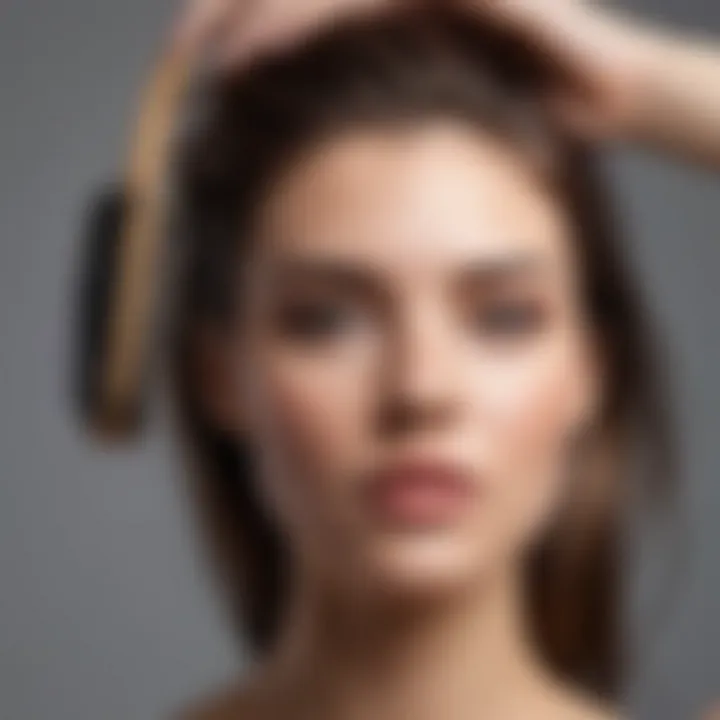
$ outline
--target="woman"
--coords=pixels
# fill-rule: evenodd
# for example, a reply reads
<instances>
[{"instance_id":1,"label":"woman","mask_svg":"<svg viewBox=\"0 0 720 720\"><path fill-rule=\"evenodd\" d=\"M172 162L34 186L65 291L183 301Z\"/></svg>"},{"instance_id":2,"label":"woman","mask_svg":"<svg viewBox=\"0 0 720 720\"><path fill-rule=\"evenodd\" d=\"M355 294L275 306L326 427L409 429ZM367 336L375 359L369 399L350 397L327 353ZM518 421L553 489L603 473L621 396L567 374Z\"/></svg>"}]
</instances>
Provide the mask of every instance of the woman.
<instances>
[{"instance_id":1,"label":"woman","mask_svg":"<svg viewBox=\"0 0 720 720\"><path fill-rule=\"evenodd\" d=\"M630 482L645 479L651 492L666 488L658 472L631 472L633 440L646 439L661 464L669 447L647 319L618 247L616 230L588 140L614 135L645 139L720 163L720 90L710 82L720 66L713 53L667 41L571 3L546 10L538 3L477 4L483 23L465 13L417 8L385 13L376 1L365 19L326 27L330 11L308 4L273 34L269 15L228 22L232 7L203 8L178 30L178 43L214 41L224 70L210 87L208 111L182 149L178 169L187 271L181 291L171 359L182 429L195 466L195 486L224 587L257 659L246 679L185 711L189 718L469 718L587 719L619 717L624 674L619 607L619 518Z\"/></svg>"}]
</instances>

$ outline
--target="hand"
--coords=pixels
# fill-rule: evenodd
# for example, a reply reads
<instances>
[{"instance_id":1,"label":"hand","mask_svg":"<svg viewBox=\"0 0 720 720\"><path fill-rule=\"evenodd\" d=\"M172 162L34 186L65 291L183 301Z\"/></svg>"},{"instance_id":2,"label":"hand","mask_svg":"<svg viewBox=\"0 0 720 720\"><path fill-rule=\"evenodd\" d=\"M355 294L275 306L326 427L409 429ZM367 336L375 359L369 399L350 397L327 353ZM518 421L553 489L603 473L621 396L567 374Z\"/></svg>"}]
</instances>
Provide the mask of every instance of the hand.
<instances>
[{"instance_id":1,"label":"hand","mask_svg":"<svg viewBox=\"0 0 720 720\"><path fill-rule=\"evenodd\" d=\"M552 105L564 122L583 134L593 137L621 136L629 134L638 113L646 74L646 64L649 56L646 33L629 20L578 0L455 0L485 21L506 26L530 38L560 62L570 80L552 100Z\"/></svg>"}]
</instances>

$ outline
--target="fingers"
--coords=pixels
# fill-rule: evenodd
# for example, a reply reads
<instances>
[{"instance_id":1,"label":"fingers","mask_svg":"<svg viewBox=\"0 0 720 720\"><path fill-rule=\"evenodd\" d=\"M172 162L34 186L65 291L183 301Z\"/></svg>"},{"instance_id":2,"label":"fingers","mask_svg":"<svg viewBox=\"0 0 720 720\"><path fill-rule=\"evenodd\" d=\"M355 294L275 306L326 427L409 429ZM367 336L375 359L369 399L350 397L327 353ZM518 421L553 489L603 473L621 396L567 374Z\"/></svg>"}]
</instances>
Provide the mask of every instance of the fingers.
<instances>
[{"instance_id":1,"label":"fingers","mask_svg":"<svg viewBox=\"0 0 720 720\"><path fill-rule=\"evenodd\" d=\"M237 65L244 63L256 55L289 45L323 26L332 24L335 20L352 15L360 15L389 7L394 0L302 0L282 1L261 3L246 13L241 23L235 19L216 56L219 66Z\"/></svg>"},{"instance_id":2,"label":"fingers","mask_svg":"<svg viewBox=\"0 0 720 720\"><path fill-rule=\"evenodd\" d=\"M170 41L173 46L185 49L193 49L202 45L217 33L229 20L232 15L243 7L249 5L248 0L189 0L185 5L171 31Z\"/></svg>"},{"instance_id":3,"label":"fingers","mask_svg":"<svg viewBox=\"0 0 720 720\"><path fill-rule=\"evenodd\" d=\"M228 31L215 55L215 59L219 67L244 63L253 56L274 47L289 43L298 35L309 29L313 16L305 17L300 11L287 8L282 12L274 12L266 7L263 12L248 13L244 22L233 22L229 24Z\"/></svg>"},{"instance_id":4,"label":"fingers","mask_svg":"<svg viewBox=\"0 0 720 720\"><path fill-rule=\"evenodd\" d=\"M170 43L173 48L192 52L203 48L207 50L208 61L211 66L220 67L244 61L256 52L270 46L291 40L297 33L311 25L318 3L311 0L284 2L280 0L186 0L183 9L170 34Z\"/></svg>"},{"instance_id":5,"label":"fingers","mask_svg":"<svg viewBox=\"0 0 720 720\"><path fill-rule=\"evenodd\" d=\"M485 18L522 27L543 27L557 19L559 14L564 14L580 7L580 3L573 0L457 0L461 5Z\"/></svg>"}]
</instances>

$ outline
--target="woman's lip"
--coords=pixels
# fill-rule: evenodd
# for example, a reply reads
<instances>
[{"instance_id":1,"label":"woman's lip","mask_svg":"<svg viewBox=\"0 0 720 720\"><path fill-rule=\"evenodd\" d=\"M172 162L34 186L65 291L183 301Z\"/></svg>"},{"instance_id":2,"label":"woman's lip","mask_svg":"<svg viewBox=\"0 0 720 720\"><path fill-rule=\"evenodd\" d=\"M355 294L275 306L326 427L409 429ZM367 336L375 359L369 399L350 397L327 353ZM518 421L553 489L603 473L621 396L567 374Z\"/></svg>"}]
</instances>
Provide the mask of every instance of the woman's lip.
<instances>
[{"instance_id":1,"label":"woman's lip","mask_svg":"<svg viewBox=\"0 0 720 720\"><path fill-rule=\"evenodd\" d=\"M418 460L388 465L373 474L366 487L368 501L372 511L386 521L414 525L443 524L456 519L468 504L476 489L470 472L463 467L446 461Z\"/></svg>"}]
</instances>

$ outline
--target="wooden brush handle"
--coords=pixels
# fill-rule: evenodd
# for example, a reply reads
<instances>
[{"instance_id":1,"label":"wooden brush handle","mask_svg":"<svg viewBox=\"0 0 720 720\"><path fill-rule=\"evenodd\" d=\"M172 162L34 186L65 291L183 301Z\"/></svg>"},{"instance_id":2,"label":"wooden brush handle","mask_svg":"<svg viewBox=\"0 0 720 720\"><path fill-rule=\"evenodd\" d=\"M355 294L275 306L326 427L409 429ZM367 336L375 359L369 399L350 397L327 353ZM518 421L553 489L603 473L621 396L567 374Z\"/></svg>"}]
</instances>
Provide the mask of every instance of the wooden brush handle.
<instances>
[{"instance_id":1,"label":"wooden brush handle","mask_svg":"<svg viewBox=\"0 0 720 720\"><path fill-rule=\"evenodd\" d=\"M160 265L168 221L167 178L176 126L182 103L189 85L194 61L193 52L174 46L161 57L144 90L123 186L125 209L121 223L113 285L109 290L109 311L107 319L106 340L98 383L95 407L91 423L101 435L113 437L126 434L136 421L160 278Z\"/></svg>"}]
</instances>

